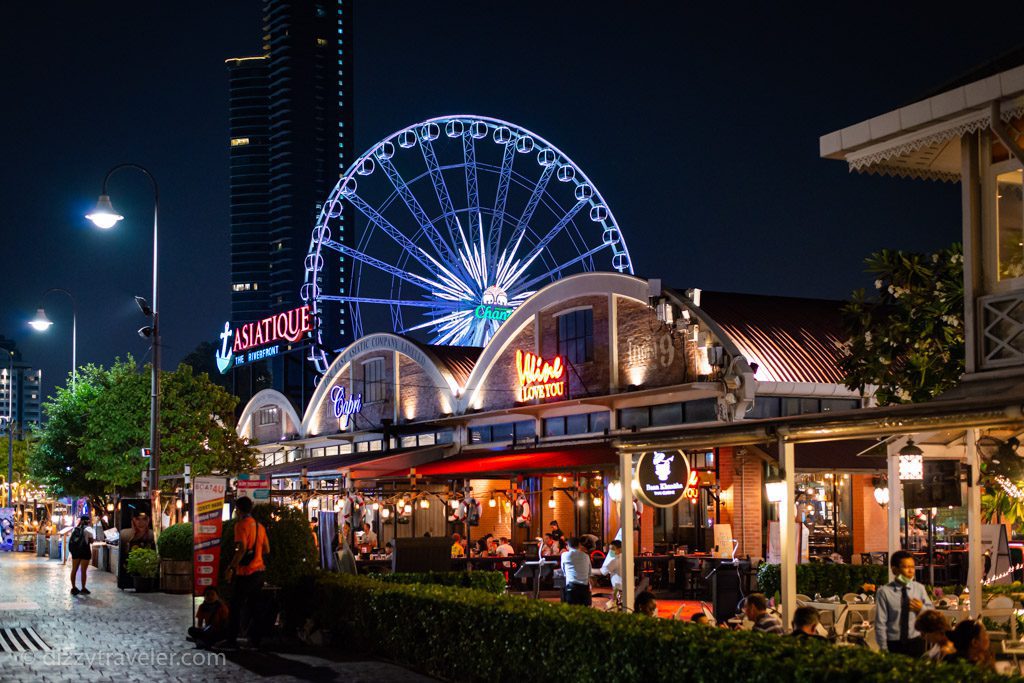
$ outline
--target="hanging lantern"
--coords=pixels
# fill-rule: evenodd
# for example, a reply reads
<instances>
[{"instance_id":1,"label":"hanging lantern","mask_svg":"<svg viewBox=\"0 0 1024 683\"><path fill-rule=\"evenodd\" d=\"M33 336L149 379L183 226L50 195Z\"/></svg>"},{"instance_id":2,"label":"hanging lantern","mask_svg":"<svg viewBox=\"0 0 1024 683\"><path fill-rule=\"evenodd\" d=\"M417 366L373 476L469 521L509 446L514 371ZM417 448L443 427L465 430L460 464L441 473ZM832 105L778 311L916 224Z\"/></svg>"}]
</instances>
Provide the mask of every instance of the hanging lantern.
<instances>
[{"instance_id":1,"label":"hanging lantern","mask_svg":"<svg viewBox=\"0 0 1024 683\"><path fill-rule=\"evenodd\" d=\"M429 500L427 498L423 498L420 502L420 508L423 509L428 509L430 506Z\"/></svg>"},{"instance_id":2,"label":"hanging lantern","mask_svg":"<svg viewBox=\"0 0 1024 683\"><path fill-rule=\"evenodd\" d=\"M781 503L784 499L786 491L786 484L785 480L776 478L766 481L765 488L766 496L769 502L774 503Z\"/></svg>"},{"instance_id":3,"label":"hanging lantern","mask_svg":"<svg viewBox=\"0 0 1024 683\"><path fill-rule=\"evenodd\" d=\"M594 496L592 501L594 506L597 507L601 507L602 505L602 500L600 496Z\"/></svg>"},{"instance_id":4,"label":"hanging lantern","mask_svg":"<svg viewBox=\"0 0 1024 683\"><path fill-rule=\"evenodd\" d=\"M556 503L553 494L552 495L548 501L548 506L550 509L554 509L556 507Z\"/></svg>"},{"instance_id":5,"label":"hanging lantern","mask_svg":"<svg viewBox=\"0 0 1024 683\"><path fill-rule=\"evenodd\" d=\"M375 502L373 503L372 504L372 509L373 511L377 511L381 508L380 507L379 503Z\"/></svg>"},{"instance_id":6,"label":"hanging lantern","mask_svg":"<svg viewBox=\"0 0 1024 683\"><path fill-rule=\"evenodd\" d=\"M622 487L620 481L614 481L609 484L608 489L608 494L612 501L616 503L621 502L622 496Z\"/></svg>"},{"instance_id":7,"label":"hanging lantern","mask_svg":"<svg viewBox=\"0 0 1024 683\"><path fill-rule=\"evenodd\" d=\"M496 501L492 496L488 502L488 506L492 508L496 507Z\"/></svg>"},{"instance_id":8,"label":"hanging lantern","mask_svg":"<svg viewBox=\"0 0 1024 683\"><path fill-rule=\"evenodd\" d=\"M388 519L390 516L390 510L388 507L384 507L381 511L381 518L384 519Z\"/></svg>"},{"instance_id":9,"label":"hanging lantern","mask_svg":"<svg viewBox=\"0 0 1024 683\"><path fill-rule=\"evenodd\" d=\"M923 480L923 451L913 443L912 438L908 438L907 444L899 451L898 456L899 460L898 465L899 479L902 481L919 481Z\"/></svg>"},{"instance_id":10,"label":"hanging lantern","mask_svg":"<svg viewBox=\"0 0 1024 683\"><path fill-rule=\"evenodd\" d=\"M406 503L404 506L403 510L405 515L408 515L412 513L413 509L411 504Z\"/></svg>"}]
</instances>

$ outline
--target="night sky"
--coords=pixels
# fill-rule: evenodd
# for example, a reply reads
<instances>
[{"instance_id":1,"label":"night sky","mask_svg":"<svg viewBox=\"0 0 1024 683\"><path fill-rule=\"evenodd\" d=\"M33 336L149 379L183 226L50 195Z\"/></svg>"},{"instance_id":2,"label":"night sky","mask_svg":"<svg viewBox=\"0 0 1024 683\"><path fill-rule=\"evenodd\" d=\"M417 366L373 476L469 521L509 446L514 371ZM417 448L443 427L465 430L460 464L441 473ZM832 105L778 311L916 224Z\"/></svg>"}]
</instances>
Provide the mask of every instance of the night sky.
<instances>
[{"instance_id":1,"label":"night sky","mask_svg":"<svg viewBox=\"0 0 1024 683\"><path fill-rule=\"evenodd\" d=\"M392 131L425 118L450 113L475 113L507 119L534 131L563 149L595 182L619 221L638 274L679 287L838 298L870 282L862 272L863 257L882 247L926 250L946 245L959 237L959 187L928 182L850 175L843 163L818 159L818 136L908 103L1016 45L1020 31L1013 22L938 13L933 6L874 9L861 2L844 11L770 12L767 6L730 5L711 15L670 3L430 2L363 0L355 8L356 148L361 151ZM70 305L61 297L47 298L46 309L57 325L41 336L26 326L47 287L67 287L79 301L79 362L109 363L116 355L146 356L147 344L134 333L143 323L131 296L150 294L151 194L144 178L124 172L110 186L115 206L128 217L115 230L100 232L80 217L94 204L104 172L119 161L135 161L152 169L161 184L161 312L167 368L204 340L214 341L229 312L228 160L226 58L260 52L260 2L64 2L8 4L0 33L4 97L0 113L4 259L0 334L15 338L27 361L43 367L47 390L70 369Z\"/></svg>"}]
</instances>

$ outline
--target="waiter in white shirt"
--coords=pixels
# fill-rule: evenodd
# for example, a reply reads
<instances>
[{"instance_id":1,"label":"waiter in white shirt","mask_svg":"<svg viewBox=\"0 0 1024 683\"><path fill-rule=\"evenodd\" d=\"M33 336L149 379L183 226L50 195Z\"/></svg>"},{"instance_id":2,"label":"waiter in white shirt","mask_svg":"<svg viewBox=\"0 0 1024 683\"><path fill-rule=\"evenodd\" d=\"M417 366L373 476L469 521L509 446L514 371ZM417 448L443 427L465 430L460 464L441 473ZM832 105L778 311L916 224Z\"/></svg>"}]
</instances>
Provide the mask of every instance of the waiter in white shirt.
<instances>
[{"instance_id":1,"label":"waiter in white shirt","mask_svg":"<svg viewBox=\"0 0 1024 683\"><path fill-rule=\"evenodd\" d=\"M578 538L570 537L567 543L569 550L560 557L560 565L565 577L565 589L563 593L563 603L574 605L582 605L590 607L592 602L589 582L592 569L590 556L579 548L580 543Z\"/></svg>"}]
</instances>

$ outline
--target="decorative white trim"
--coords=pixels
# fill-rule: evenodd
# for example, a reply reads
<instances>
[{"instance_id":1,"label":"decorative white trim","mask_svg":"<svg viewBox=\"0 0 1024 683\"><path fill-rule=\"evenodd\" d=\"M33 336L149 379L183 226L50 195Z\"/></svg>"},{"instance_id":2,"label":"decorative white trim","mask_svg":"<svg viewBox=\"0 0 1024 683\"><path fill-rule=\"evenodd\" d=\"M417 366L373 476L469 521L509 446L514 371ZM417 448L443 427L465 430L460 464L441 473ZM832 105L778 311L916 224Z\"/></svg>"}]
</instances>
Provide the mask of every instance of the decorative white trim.
<instances>
[{"instance_id":1,"label":"decorative white trim","mask_svg":"<svg viewBox=\"0 0 1024 683\"><path fill-rule=\"evenodd\" d=\"M272 406L278 407L282 412L282 427L288 424L287 419L300 438L305 438L304 424L297 412L284 394L272 389L265 389L256 393L246 405L239 419L236 434L252 437L251 428L252 419L260 409Z\"/></svg>"}]
</instances>

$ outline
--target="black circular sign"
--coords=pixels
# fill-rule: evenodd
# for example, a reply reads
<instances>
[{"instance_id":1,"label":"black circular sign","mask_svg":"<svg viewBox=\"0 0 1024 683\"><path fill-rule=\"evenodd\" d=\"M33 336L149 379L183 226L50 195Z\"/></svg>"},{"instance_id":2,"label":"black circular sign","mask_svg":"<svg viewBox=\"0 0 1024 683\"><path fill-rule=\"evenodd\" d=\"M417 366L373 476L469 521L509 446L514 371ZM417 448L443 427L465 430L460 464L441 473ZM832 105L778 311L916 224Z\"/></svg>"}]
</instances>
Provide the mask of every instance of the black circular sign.
<instances>
[{"instance_id":1,"label":"black circular sign","mask_svg":"<svg viewBox=\"0 0 1024 683\"><path fill-rule=\"evenodd\" d=\"M681 450L667 450L642 453L637 462L634 480L634 491L641 501L652 506L666 508L677 504L684 498L689 477L690 469L687 457Z\"/></svg>"}]
</instances>

